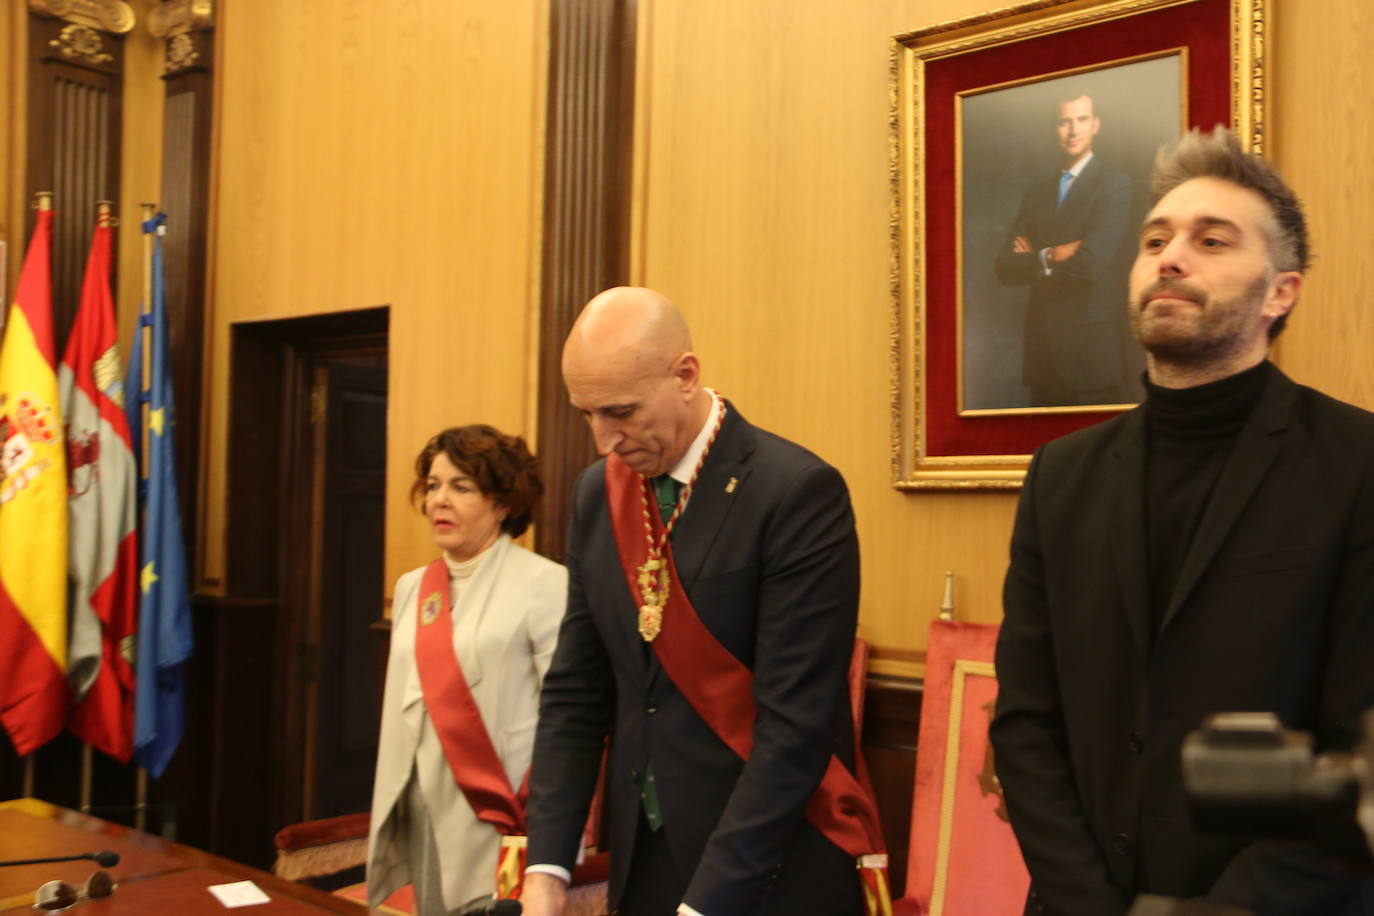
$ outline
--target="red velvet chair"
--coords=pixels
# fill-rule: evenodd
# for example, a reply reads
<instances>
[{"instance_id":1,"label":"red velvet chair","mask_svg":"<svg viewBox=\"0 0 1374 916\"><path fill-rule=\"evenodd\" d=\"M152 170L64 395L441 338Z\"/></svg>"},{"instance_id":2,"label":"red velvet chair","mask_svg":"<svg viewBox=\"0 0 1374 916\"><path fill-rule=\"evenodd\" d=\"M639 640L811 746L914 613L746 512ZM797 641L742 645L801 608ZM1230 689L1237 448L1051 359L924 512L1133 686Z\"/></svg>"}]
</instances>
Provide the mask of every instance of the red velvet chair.
<instances>
[{"instance_id":1,"label":"red velvet chair","mask_svg":"<svg viewBox=\"0 0 1374 916\"><path fill-rule=\"evenodd\" d=\"M988 727L995 704L997 688L993 659L998 626L937 620L930 632L918 743L905 896L894 902L895 916L975 916L1022 912L1030 881L1005 812L1005 806L994 770Z\"/></svg>"},{"instance_id":2,"label":"red velvet chair","mask_svg":"<svg viewBox=\"0 0 1374 916\"><path fill-rule=\"evenodd\" d=\"M367 841L371 813L360 813L293 824L279 830L274 838L277 853L273 868L274 873L289 880L302 880L331 875L366 863ZM575 868L566 916L607 916L606 897L609 873L609 853L593 851ZM383 912L408 916L414 913L413 887L406 885L391 895L380 908ZM599 787L592 804L584 841L589 850L598 849L603 793ZM335 891L338 895L365 903L367 898L366 883L357 883Z\"/></svg>"}]
</instances>

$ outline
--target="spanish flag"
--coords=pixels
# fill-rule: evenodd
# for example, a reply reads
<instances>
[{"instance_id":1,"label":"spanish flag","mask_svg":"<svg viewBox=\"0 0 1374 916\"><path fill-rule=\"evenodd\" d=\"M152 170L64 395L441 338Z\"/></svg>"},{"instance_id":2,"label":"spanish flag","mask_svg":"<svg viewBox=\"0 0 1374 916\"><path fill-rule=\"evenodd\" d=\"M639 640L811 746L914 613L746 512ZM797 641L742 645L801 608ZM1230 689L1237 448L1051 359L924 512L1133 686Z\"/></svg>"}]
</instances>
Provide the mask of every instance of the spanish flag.
<instances>
[{"instance_id":1,"label":"spanish flag","mask_svg":"<svg viewBox=\"0 0 1374 916\"><path fill-rule=\"evenodd\" d=\"M0 344L0 717L19 755L28 755L57 734L64 725L68 697L66 679L68 641L66 611L68 533L67 480L63 426L60 411L51 303L50 251L53 213L41 208Z\"/></svg>"}]
</instances>

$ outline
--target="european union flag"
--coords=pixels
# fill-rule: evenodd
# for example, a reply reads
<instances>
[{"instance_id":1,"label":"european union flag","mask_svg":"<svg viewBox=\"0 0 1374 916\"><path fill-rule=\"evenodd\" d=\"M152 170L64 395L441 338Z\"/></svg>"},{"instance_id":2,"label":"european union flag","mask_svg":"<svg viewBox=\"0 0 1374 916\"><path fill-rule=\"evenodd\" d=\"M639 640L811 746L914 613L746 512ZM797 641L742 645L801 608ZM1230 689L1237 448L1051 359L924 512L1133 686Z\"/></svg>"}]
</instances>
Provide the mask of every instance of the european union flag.
<instances>
[{"instance_id":1,"label":"european union flag","mask_svg":"<svg viewBox=\"0 0 1374 916\"><path fill-rule=\"evenodd\" d=\"M144 233L155 233L152 260L152 311L141 315L125 385L136 393L126 399L135 451L140 451L143 433L141 403L148 403L148 429L146 509L141 542L139 625L137 638L134 758L155 778L160 777L180 741L184 728L183 666L192 652L191 620L177 486L174 435L174 409L163 270L162 241L166 216L161 213L142 224ZM138 391L142 376L142 327L152 327L150 390Z\"/></svg>"}]
</instances>

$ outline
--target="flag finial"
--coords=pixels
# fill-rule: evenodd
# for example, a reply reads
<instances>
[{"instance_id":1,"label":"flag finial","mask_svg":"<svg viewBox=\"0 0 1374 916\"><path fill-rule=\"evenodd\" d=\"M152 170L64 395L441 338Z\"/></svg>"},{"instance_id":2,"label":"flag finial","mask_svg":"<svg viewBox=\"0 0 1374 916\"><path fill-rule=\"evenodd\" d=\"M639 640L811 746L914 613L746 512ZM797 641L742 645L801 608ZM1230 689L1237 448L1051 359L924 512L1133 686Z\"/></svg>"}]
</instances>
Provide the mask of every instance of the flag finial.
<instances>
[{"instance_id":1,"label":"flag finial","mask_svg":"<svg viewBox=\"0 0 1374 916\"><path fill-rule=\"evenodd\" d=\"M954 574L951 570L944 573L945 579L944 592L939 614L939 619L945 621L954 621L954 610L953 587Z\"/></svg>"}]
</instances>

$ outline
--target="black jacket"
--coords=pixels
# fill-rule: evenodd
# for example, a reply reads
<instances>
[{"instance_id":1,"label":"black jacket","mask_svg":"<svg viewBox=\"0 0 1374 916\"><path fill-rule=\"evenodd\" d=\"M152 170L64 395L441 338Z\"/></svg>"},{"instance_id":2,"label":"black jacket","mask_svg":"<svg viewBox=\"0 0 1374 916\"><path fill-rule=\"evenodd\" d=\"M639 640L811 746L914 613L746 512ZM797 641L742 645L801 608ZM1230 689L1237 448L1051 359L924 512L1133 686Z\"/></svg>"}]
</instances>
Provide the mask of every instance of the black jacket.
<instances>
[{"instance_id":1,"label":"black jacket","mask_svg":"<svg viewBox=\"0 0 1374 916\"><path fill-rule=\"evenodd\" d=\"M996 653L1001 696L992 729L998 773L1042 913L1094 916L1124 913L1135 894L1146 892L1247 904L1260 913L1335 914L1353 888L1320 875L1303 879L1259 863L1265 849L1192 830L1181 783L1180 743L1210 712L1272 710L1290 727L1313 732L1318 749L1349 747L1357 737L1360 714L1374 699L1374 415L1300 386L1275 370L1243 428L1203 515L1157 635L1149 634L1144 491L1145 421L1143 408L1044 445L1033 461L1021 495L1004 593L1005 617Z\"/></svg>"}]
</instances>

